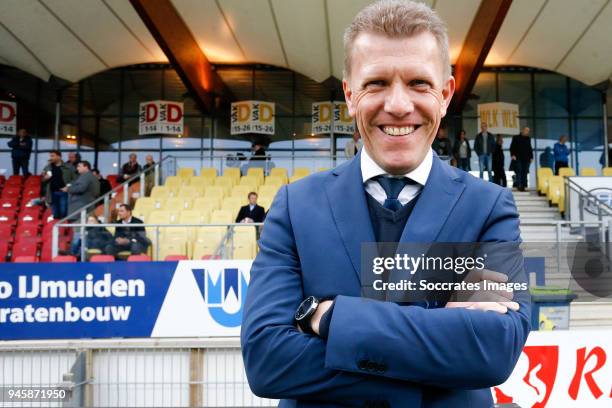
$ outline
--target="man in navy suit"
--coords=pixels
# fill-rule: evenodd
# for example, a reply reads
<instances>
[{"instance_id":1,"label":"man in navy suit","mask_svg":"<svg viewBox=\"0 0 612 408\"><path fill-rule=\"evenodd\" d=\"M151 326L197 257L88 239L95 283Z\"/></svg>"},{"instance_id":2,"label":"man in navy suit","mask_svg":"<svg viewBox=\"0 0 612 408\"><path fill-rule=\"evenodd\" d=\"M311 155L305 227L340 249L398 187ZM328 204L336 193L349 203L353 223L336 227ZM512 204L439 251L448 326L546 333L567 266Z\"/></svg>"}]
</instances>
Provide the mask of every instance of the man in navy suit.
<instances>
[{"instance_id":1,"label":"man in navy suit","mask_svg":"<svg viewBox=\"0 0 612 408\"><path fill-rule=\"evenodd\" d=\"M489 387L505 382L518 359L529 332L529 301L451 302L428 304L406 304L362 298L361 250L364 242L432 243L437 242L520 242L518 214L510 192L492 183L486 183L442 162L430 148L454 91L445 25L427 6L405 0L379 1L361 10L345 32L345 68L343 84L347 104L365 144L355 158L330 171L317 173L282 188L273 201L259 244L261 249L253 264L244 312L241 336L243 357L250 387L257 396L281 399L280 407L386 406L391 407L489 407L494 405Z\"/></svg>"}]
</instances>

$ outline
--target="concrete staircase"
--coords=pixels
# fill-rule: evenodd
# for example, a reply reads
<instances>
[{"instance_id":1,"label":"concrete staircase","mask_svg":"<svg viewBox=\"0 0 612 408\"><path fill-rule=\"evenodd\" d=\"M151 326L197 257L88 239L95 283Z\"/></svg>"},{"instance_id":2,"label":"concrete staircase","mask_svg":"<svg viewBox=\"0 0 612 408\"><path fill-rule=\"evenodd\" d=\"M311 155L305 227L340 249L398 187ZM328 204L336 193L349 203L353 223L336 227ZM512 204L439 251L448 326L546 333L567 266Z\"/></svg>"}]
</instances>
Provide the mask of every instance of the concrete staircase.
<instances>
[{"instance_id":1,"label":"concrete staircase","mask_svg":"<svg viewBox=\"0 0 612 408\"><path fill-rule=\"evenodd\" d=\"M562 219L556 207L550 207L546 198L538 195L536 191L513 192L514 197L519 213L521 224L521 235L528 248L531 242L537 251L546 253L546 265L545 272L547 285L562 287L570 287L570 276L569 267L562 262L557 268L557 251L556 238L558 233L561 243L560 257L564 257L563 250L564 246L571 246L571 243L584 241L584 237L579 234L572 232L568 226L562 226L558 228L553 223ZM575 293L579 296L572 304L570 312L570 329L612 329L612 299L599 299L595 301L581 301L581 299L592 298L578 286L574 282L571 287L576 287ZM536 223L541 225L532 225Z\"/></svg>"}]
</instances>

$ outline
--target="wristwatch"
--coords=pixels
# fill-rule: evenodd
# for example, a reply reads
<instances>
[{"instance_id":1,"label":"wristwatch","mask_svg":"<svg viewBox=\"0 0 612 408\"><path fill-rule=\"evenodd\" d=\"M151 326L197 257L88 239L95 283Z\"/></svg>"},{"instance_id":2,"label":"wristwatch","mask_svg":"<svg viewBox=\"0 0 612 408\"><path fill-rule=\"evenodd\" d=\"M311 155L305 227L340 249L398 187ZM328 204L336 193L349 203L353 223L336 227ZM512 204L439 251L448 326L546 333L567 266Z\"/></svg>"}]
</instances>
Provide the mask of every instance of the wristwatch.
<instances>
[{"instance_id":1,"label":"wristwatch","mask_svg":"<svg viewBox=\"0 0 612 408\"><path fill-rule=\"evenodd\" d=\"M316 311L320 303L320 300L313 296L309 296L300 304L295 313L294 317L297 324L304 333L314 334L311 324L311 318Z\"/></svg>"}]
</instances>

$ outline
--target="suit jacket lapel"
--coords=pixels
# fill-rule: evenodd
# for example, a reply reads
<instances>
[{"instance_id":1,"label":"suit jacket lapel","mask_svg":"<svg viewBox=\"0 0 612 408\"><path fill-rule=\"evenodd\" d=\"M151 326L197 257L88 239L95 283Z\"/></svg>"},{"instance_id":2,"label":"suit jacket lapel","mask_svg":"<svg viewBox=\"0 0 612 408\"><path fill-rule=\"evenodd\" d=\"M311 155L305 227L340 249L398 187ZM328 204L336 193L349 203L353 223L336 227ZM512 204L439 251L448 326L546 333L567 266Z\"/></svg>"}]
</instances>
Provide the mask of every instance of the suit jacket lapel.
<instances>
[{"instance_id":1,"label":"suit jacket lapel","mask_svg":"<svg viewBox=\"0 0 612 408\"><path fill-rule=\"evenodd\" d=\"M374 236L364 190L360 165L360 153L349 162L333 170L328 176L325 182L325 188L334 221L342 239L345 248L351 260L355 272L360 282L361 256L361 243L366 242L375 242Z\"/></svg>"},{"instance_id":2,"label":"suit jacket lapel","mask_svg":"<svg viewBox=\"0 0 612 408\"><path fill-rule=\"evenodd\" d=\"M465 185L461 182L456 180L450 169L446 168L437 156L434 154L431 172L409 219L403 231L400 242L410 242L421 243L434 242L437 238L440 232L457 201L465 189Z\"/></svg>"}]
</instances>

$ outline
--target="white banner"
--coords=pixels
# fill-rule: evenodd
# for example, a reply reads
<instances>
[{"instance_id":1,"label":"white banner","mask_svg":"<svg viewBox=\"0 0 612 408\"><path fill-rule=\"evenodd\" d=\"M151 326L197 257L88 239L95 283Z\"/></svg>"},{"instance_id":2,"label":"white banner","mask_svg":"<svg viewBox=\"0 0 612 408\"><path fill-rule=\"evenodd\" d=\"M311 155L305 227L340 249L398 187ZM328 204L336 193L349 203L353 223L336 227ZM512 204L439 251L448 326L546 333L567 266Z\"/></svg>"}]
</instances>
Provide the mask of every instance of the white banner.
<instances>
[{"instance_id":1,"label":"white banner","mask_svg":"<svg viewBox=\"0 0 612 408\"><path fill-rule=\"evenodd\" d=\"M496 134L516 135L520 133L519 122L519 107L517 104L513 104L501 102L493 102L495 103L478 104L478 129L480 129L480 124L483 122L487 123L489 132Z\"/></svg>"},{"instance_id":2,"label":"white banner","mask_svg":"<svg viewBox=\"0 0 612 408\"><path fill-rule=\"evenodd\" d=\"M275 104L271 102L259 101L240 101L231 104L231 135L250 133L274 135L275 131Z\"/></svg>"},{"instance_id":3,"label":"white banner","mask_svg":"<svg viewBox=\"0 0 612 408\"><path fill-rule=\"evenodd\" d=\"M160 134L182 134L184 131L183 122L183 103L179 102L165 101L158 100L140 103L139 116L139 135Z\"/></svg>"},{"instance_id":4,"label":"white banner","mask_svg":"<svg viewBox=\"0 0 612 408\"><path fill-rule=\"evenodd\" d=\"M16 130L17 124L17 104L14 102L4 101L0 100L0 134L5 135L16 135L17 129Z\"/></svg>"},{"instance_id":5,"label":"white banner","mask_svg":"<svg viewBox=\"0 0 612 408\"><path fill-rule=\"evenodd\" d=\"M312 134L329 134L331 127L331 113L332 102L318 102L312 104ZM345 102L335 101L334 104L334 134L353 134L355 130L355 126L353 120L349 115L347 106Z\"/></svg>"},{"instance_id":6,"label":"white banner","mask_svg":"<svg viewBox=\"0 0 612 408\"><path fill-rule=\"evenodd\" d=\"M503 384L492 389L496 402L500 404L507 403L515 403L524 408L534 408L587 407L591 408L612 406L612 361L608 360L612 355L612 331L539 331L531 332L526 345L510 378Z\"/></svg>"}]
</instances>

